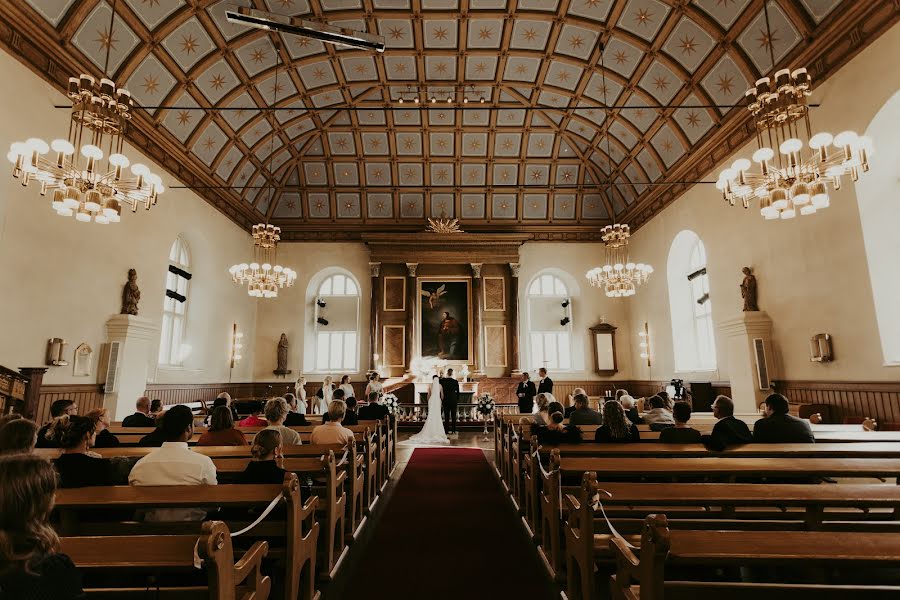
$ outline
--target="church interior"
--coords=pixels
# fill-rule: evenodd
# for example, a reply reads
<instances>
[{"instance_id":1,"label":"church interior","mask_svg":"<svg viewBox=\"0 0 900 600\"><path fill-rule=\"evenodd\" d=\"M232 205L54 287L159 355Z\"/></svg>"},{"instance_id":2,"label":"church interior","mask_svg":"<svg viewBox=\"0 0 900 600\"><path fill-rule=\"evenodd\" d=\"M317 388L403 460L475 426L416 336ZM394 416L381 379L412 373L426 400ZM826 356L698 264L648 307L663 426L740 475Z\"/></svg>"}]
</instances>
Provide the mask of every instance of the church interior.
<instances>
[{"instance_id":1,"label":"church interior","mask_svg":"<svg viewBox=\"0 0 900 600\"><path fill-rule=\"evenodd\" d=\"M8 158L0 184L0 267L7 283L0 305L0 595L3 599L160 598L327 600L342 598L803 599L900 598L900 66L900 4L895 0L5 0L0 9L0 139Z\"/></svg>"}]
</instances>

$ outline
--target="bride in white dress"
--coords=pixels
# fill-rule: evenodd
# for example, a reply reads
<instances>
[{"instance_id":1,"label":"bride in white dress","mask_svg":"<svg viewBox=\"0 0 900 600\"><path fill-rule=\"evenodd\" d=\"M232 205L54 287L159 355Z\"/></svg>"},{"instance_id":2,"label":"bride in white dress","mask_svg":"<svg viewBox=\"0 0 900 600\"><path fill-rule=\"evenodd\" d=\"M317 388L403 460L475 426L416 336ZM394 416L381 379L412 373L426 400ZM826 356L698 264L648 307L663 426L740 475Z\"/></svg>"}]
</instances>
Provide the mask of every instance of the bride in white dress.
<instances>
[{"instance_id":1,"label":"bride in white dress","mask_svg":"<svg viewBox=\"0 0 900 600\"><path fill-rule=\"evenodd\" d=\"M420 432L411 436L409 440L410 442L422 444L449 444L449 440L445 432L442 419L442 398L443 392L439 381L439 377L436 374L433 378L428 400L428 415L423 428Z\"/></svg>"}]
</instances>

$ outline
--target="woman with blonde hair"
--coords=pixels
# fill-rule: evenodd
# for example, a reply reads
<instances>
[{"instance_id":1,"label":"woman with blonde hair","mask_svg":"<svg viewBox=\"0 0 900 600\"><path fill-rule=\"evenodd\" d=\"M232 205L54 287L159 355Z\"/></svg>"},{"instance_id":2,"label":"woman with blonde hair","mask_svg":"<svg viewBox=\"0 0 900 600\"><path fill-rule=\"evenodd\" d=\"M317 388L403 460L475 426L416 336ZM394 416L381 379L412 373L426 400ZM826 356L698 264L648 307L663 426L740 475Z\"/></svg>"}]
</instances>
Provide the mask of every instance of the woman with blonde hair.
<instances>
[{"instance_id":1,"label":"woman with blonde hair","mask_svg":"<svg viewBox=\"0 0 900 600\"><path fill-rule=\"evenodd\" d=\"M304 376L300 376L295 383L295 393L294 395L297 401L297 412L301 414L306 414L308 409L306 388L305 390L306 379Z\"/></svg>"},{"instance_id":2,"label":"woman with blonde hair","mask_svg":"<svg viewBox=\"0 0 900 600\"><path fill-rule=\"evenodd\" d=\"M89 450L94 444L97 426L95 421L87 417L76 415L66 415L56 419L48 433L48 437L63 449L63 453L55 460L54 465L60 476L60 488L69 488L112 485L113 481L111 465L109 459L105 459Z\"/></svg>"},{"instance_id":3,"label":"woman with blonde hair","mask_svg":"<svg viewBox=\"0 0 900 600\"><path fill-rule=\"evenodd\" d=\"M537 407L537 411L533 417L533 424L540 426L547 426L550 422L550 415L548 411L548 408L551 401L555 402L551 394L544 392L537 394L535 399L535 403Z\"/></svg>"},{"instance_id":4,"label":"woman with blonde hair","mask_svg":"<svg viewBox=\"0 0 900 600\"><path fill-rule=\"evenodd\" d=\"M119 447L121 444L118 438L112 434L109 430L111 423L111 419L108 408L101 407L90 410L85 416L95 422L97 433L93 447L102 448Z\"/></svg>"},{"instance_id":5,"label":"woman with blonde hair","mask_svg":"<svg viewBox=\"0 0 900 600\"><path fill-rule=\"evenodd\" d=\"M625 411L620 402L613 399L606 401L603 407L603 425L595 431L595 442L616 443L640 442L640 438L637 426L631 423L625 415Z\"/></svg>"},{"instance_id":6,"label":"woman with blonde hair","mask_svg":"<svg viewBox=\"0 0 900 600\"><path fill-rule=\"evenodd\" d=\"M278 466L276 460L282 456L282 435L277 429L265 429L255 436L250 449L252 457L246 468L238 477L238 483L245 484L281 484L284 480L286 471Z\"/></svg>"},{"instance_id":7,"label":"woman with blonde hair","mask_svg":"<svg viewBox=\"0 0 900 600\"><path fill-rule=\"evenodd\" d=\"M60 546L58 537L49 523L49 517L54 505L57 475L49 462L35 455L19 454L0 457L0 524L0 587L3 597L30 600L49 598L56 600L73 600L83 596L80 574L69 557L58 552Z\"/></svg>"},{"instance_id":8,"label":"woman with blonde hair","mask_svg":"<svg viewBox=\"0 0 900 600\"><path fill-rule=\"evenodd\" d=\"M279 397L268 400L266 404L264 413L268 424L267 429L274 429L280 432L282 441L289 445L300 445L302 442L299 434L295 431L284 425L284 423L289 411L287 403L284 399Z\"/></svg>"},{"instance_id":9,"label":"woman with blonde hair","mask_svg":"<svg viewBox=\"0 0 900 600\"><path fill-rule=\"evenodd\" d=\"M313 414L325 414L328 412L328 408L333 398L334 385L332 376L329 375L324 378L322 386L317 393L317 401L314 407Z\"/></svg>"}]
</instances>

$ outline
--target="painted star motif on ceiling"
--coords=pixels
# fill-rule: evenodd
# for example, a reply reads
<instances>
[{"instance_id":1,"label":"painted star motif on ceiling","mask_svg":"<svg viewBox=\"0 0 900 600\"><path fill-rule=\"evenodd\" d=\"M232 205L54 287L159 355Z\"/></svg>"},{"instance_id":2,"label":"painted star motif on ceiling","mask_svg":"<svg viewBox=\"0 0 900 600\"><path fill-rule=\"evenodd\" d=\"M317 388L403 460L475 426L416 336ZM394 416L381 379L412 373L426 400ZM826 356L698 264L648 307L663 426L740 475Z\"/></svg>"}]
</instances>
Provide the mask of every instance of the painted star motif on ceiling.
<instances>
[{"instance_id":1,"label":"painted star motif on ceiling","mask_svg":"<svg viewBox=\"0 0 900 600\"><path fill-rule=\"evenodd\" d=\"M445 200L444 202L443 200L438 203L437 207L443 211L444 210L447 208L447 204Z\"/></svg>"},{"instance_id":2,"label":"painted star motif on ceiling","mask_svg":"<svg viewBox=\"0 0 900 600\"><path fill-rule=\"evenodd\" d=\"M411 201L407 203L407 205L408 209L413 210L417 207L416 202L412 201Z\"/></svg>"},{"instance_id":3,"label":"painted star motif on ceiling","mask_svg":"<svg viewBox=\"0 0 900 600\"><path fill-rule=\"evenodd\" d=\"M493 29L487 27L483 27L478 34L480 40L490 40L493 35Z\"/></svg>"},{"instance_id":4,"label":"painted star motif on ceiling","mask_svg":"<svg viewBox=\"0 0 900 600\"><path fill-rule=\"evenodd\" d=\"M485 63L481 62L480 62L475 65L475 71L480 74L485 72L487 67L486 67Z\"/></svg>"},{"instance_id":5,"label":"painted star motif on ceiling","mask_svg":"<svg viewBox=\"0 0 900 600\"><path fill-rule=\"evenodd\" d=\"M433 30L432 35L433 39L438 40L446 40L448 35L447 29L442 27L438 27Z\"/></svg>"},{"instance_id":6,"label":"painted star motif on ceiling","mask_svg":"<svg viewBox=\"0 0 900 600\"><path fill-rule=\"evenodd\" d=\"M118 41L115 37L110 35L108 29L96 30L97 39L96 37L94 41L99 45L101 50L105 50L109 49L113 50L117 49L115 45Z\"/></svg>"},{"instance_id":7,"label":"painted star motif on ceiling","mask_svg":"<svg viewBox=\"0 0 900 600\"><path fill-rule=\"evenodd\" d=\"M405 63L398 63L394 65L394 69L399 73L401 73L401 74L406 72L407 66Z\"/></svg>"},{"instance_id":8,"label":"painted star motif on ceiling","mask_svg":"<svg viewBox=\"0 0 900 600\"><path fill-rule=\"evenodd\" d=\"M653 84L657 91L666 91L669 85L669 82L665 76L666 75L660 75L653 78Z\"/></svg>"},{"instance_id":9,"label":"painted star motif on ceiling","mask_svg":"<svg viewBox=\"0 0 900 600\"><path fill-rule=\"evenodd\" d=\"M572 176L573 176L571 171L567 170L564 170L561 175L563 179L563 180L567 181L567 182L571 180Z\"/></svg>"},{"instance_id":10,"label":"painted star motif on ceiling","mask_svg":"<svg viewBox=\"0 0 900 600\"><path fill-rule=\"evenodd\" d=\"M448 172L446 169L442 169L438 171L437 176L437 180L442 181L446 181L448 177Z\"/></svg>"},{"instance_id":11,"label":"painted star motif on ceiling","mask_svg":"<svg viewBox=\"0 0 900 600\"><path fill-rule=\"evenodd\" d=\"M682 55L690 55L697 51L698 44L695 42L695 38L691 36L686 35L680 39L679 47L682 51Z\"/></svg>"},{"instance_id":12,"label":"painted star motif on ceiling","mask_svg":"<svg viewBox=\"0 0 900 600\"><path fill-rule=\"evenodd\" d=\"M225 77L221 74L215 74L209 82L210 85L216 90L220 90L224 86L225 82Z\"/></svg>"},{"instance_id":13,"label":"painted star motif on ceiling","mask_svg":"<svg viewBox=\"0 0 900 600\"><path fill-rule=\"evenodd\" d=\"M540 170L533 170L531 173L531 177L533 181L538 181L542 178L542 174Z\"/></svg>"},{"instance_id":14,"label":"painted star motif on ceiling","mask_svg":"<svg viewBox=\"0 0 900 600\"><path fill-rule=\"evenodd\" d=\"M210 150L215 146L215 141L210 137L206 137L201 144L206 152Z\"/></svg>"},{"instance_id":15,"label":"painted star motif on ceiling","mask_svg":"<svg viewBox=\"0 0 900 600\"><path fill-rule=\"evenodd\" d=\"M481 142L478 140L472 140L469 145L470 149L470 150L475 151L479 150L481 146Z\"/></svg>"},{"instance_id":16,"label":"painted star motif on ceiling","mask_svg":"<svg viewBox=\"0 0 900 600\"><path fill-rule=\"evenodd\" d=\"M140 85L144 88L144 92L151 95L155 95L157 93L159 86L159 80L158 82L159 74L155 75L149 75L144 77L144 82Z\"/></svg>"},{"instance_id":17,"label":"painted star motif on ceiling","mask_svg":"<svg viewBox=\"0 0 900 600\"><path fill-rule=\"evenodd\" d=\"M280 83L274 83L269 87L270 92L273 96L277 96L280 92L284 90L284 84Z\"/></svg>"},{"instance_id":18,"label":"painted star motif on ceiling","mask_svg":"<svg viewBox=\"0 0 900 600\"><path fill-rule=\"evenodd\" d=\"M324 202L320 200L317 200L315 206L315 207L318 211L322 211L324 208Z\"/></svg>"},{"instance_id":19,"label":"painted star motif on ceiling","mask_svg":"<svg viewBox=\"0 0 900 600\"><path fill-rule=\"evenodd\" d=\"M378 180L382 179L384 174L382 169L377 169L373 171L373 179L378 179Z\"/></svg>"},{"instance_id":20,"label":"painted star motif on ceiling","mask_svg":"<svg viewBox=\"0 0 900 600\"><path fill-rule=\"evenodd\" d=\"M437 64L435 68L437 72L437 73L442 74L446 73L447 69L447 64L442 62Z\"/></svg>"},{"instance_id":21,"label":"painted star motif on ceiling","mask_svg":"<svg viewBox=\"0 0 900 600\"><path fill-rule=\"evenodd\" d=\"M302 37L298 37L295 42L297 46L301 48L305 48L309 46L311 44L311 40L308 38Z\"/></svg>"},{"instance_id":22,"label":"painted star motif on ceiling","mask_svg":"<svg viewBox=\"0 0 900 600\"><path fill-rule=\"evenodd\" d=\"M404 146L405 150L413 150L415 146L415 140L412 138L406 138L404 141Z\"/></svg>"},{"instance_id":23,"label":"painted star motif on ceiling","mask_svg":"<svg viewBox=\"0 0 900 600\"><path fill-rule=\"evenodd\" d=\"M182 52L184 52L189 55L195 51L199 45L197 39L191 34L186 35L182 35L181 43L180 44Z\"/></svg>"},{"instance_id":24,"label":"painted star motif on ceiling","mask_svg":"<svg viewBox=\"0 0 900 600\"><path fill-rule=\"evenodd\" d=\"M381 211L383 211L385 208L385 203L382 201L378 201L376 204L376 210Z\"/></svg>"},{"instance_id":25,"label":"painted star motif on ceiling","mask_svg":"<svg viewBox=\"0 0 900 600\"><path fill-rule=\"evenodd\" d=\"M436 145L441 149L445 149L447 145L447 143L446 139L441 138L436 141Z\"/></svg>"},{"instance_id":26,"label":"painted star motif on ceiling","mask_svg":"<svg viewBox=\"0 0 900 600\"><path fill-rule=\"evenodd\" d=\"M346 149L348 145L348 141L344 138L339 138L335 143L335 144L339 149L344 150Z\"/></svg>"},{"instance_id":27,"label":"painted star motif on ceiling","mask_svg":"<svg viewBox=\"0 0 900 600\"><path fill-rule=\"evenodd\" d=\"M178 112L177 117L178 122L180 126L183 126L190 123L192 116L187 110L183 110Z\"/></svg>"},{"instance_id":28,"label":"painted star motif on ceiling","mask_svg":"<svg viewBox=\"0 0 900 600\"><path fill-rule=\"evenodd\" d=\"M663 150L667 153L671 152L673 148L673 144L671 140L667 139L662 142L662 144Z\"/></svg>"},{"instance_id":29,"label":"painted star motif on ceiling","mask_svg":"<svg viewBox=\"0 0 900 600\"><path fill-rule=\"evenodd\" d=\"M566 210L569 208L569 204L565 202L561 204L561 208L562 210Z\"/></svg>"},{"instance_id":30,"label":"painted star motif on ceiling","mask_svg":"<svg viewBox=\"0 0 900 600\"><path fill-rule=\"evenodd\" d=\"M518 75L524 75L527 71L527 66L523 63L521 63L516 66L515 70Z\"/></svg>"},{"instance_id":31,"label":"painted star motif on ceiling","mask_svg":"<svg viewBox=\"0 0 900 600\"><path fill-rule=\"evenodd\" d=\"M381 142L378 138L373 138L369 140L369 145L374 149L372 150L380 148Z\"/></svg>"},{"instance_id":32,"label":"painted star motif on ceiling","mask_svg":"<svg viewBox=\"0 0 900 600\"><path fill-rule=\"evenodd\" d=\"M500 208L505 210L509 208L509 204L505 201L504 201L500 204Z\"/></svg>"},{"instance_id":33,"label":"painted star motif on ceiling","mask_svg":"<svg viewBox=\"0 0 900 600\"><path fill-rule=\"evenodd\" d=\"M368 74L368 66L364 64L358 64L354 67L354 71L355 71L357 75L363 76Z\"/></svg>"},{"instance_id":34,"label":"painted star motif on ceiling","mask_svg":"<svg viewBox=\"0 0 900 600\"><path fill-rule=\"evenodd\" d=\"M635 21L639 25L643 25L648 26L653 20L653 15L648 8L643 9L638 9L634 16Z\"/></svg>"},{"instance_id":35,"label":"painted star motif on ceiling","mask_svg":"<svg viewBox=\"0 0 900 600\"><path fill-rule=\"evenodd\" d=\"M287 201L286 206L288 210L295 210L296 208L296 202L292 200L288 200L290 201Z\"/></svg>"},{"instance_id":36,"label":"painted star motif on ceiling","mask_svg":"<svg viewBox=\"0 0 900 600\"><path fill-rule=\"evenodd\" d=\"M415 172L413 169L409 168L404 171L403 177L408 180L414 178L415 176Z\"/></svg>"},{"instance_id":37,"label":"painted star motif on ceiling","mask_svg":"<svg viewBox=\"0 0 900 600\"><path fill-rule=\"evenodd\" d=\"M313 75L314 79L320 80L324 78L325 74L325 70L321 67L316 67L313 71Z\"/></svg>"},{"instance_id":38,"label":"painted star motif on ceiling","mask_svg":"<svg viewBox=\"0 0 900 600\"><path fill-rule=\"evenodd\" d=\"M500 178L504 181L508 180L510 176L510 173L508 169L503 169L500 174Z\"/></svg>"},{"instance_id":39,"label":"painted star motif on ceiling","mask_svg":"<svg viewBox=\"0 0 900 600\"><path fill-rule=\"evenodd\" d=\"M584 38L578 35L573 35L568 39L568 43L571 49L576 50L581 49L584 44Z\"/></svg>"},{"instance_id":40,"label":"painted star motif on ceiling","mask_svg":"<svg viewBox=\"0 0 900 600\"><path fill-rule=\"evenodd\" d=\"M614 51L614 59L617 64L624 64L628 60L628 56L626 52L622 50Z\"/></svg>"},{"instance_id":41,"label":"painted star motif on ceiling","mask_svg":"<svg viewBox=\"0 0 900 600\"><path fill-rule=\"evenodd\" d=\"M773 29L771 34L764 30L760 30L756 41L759 43L758 48L768 51L774 48L774 45L778 43L781 39L777 36L779 29Z\"/></svg>"},{"instance_id":42,"label":"painted star motif on ceiling","mask_svg":"<svg viewBox=\"0 0 900 600\"><path fill-rule=\"evenodd\" d=\"M560 71L556 76L557 80L563 83L569 83L570 73L566 71Z\"/></svg>"},{"instance_id":43,"label":"painted star motif on ceiling","mask_svg":"<svg viewBox=\"0 0 900 600\"><path fill-rule=\"evenodd\" d=\"M442 112L440 112L439 114L438 112L437 119L440 120L445 120L446 118L446 114Z\"/></svg>"},{"instance_id":44,"label":"painted star motif on ceiling","mask_svg":"<svg viewBox=\"0 0 900 600\"><path fill-rule=\"evenodd\" d=\"M258 64L267 59L267 55L264 48L256 48L251 51L250 59L254 62Z\"/></svg>"},{"instance_id":45,"label":"painted star motif on ceiling","mask_svg":"<svg viewBox=\"0 0 900 600\"><path fill-rule=\"evenodd\" d=\"M467 173L467 179L471 181L475 181L478 177L479 174L477 170L473 169L470 169Z\"/></svg>"},{"instance_id":46,"label":"painted star motif on ceiling","mask_svg":"<svg viewBox=\"0 0 900 600\"><path fill-rule=\"evenodd\" d=\"M391 38L396 40L401 39L405 36L402 27L389 27L388 31Z\"/></svg>"},{"instance_id":47,"label":"painted star motif on ceiling","mask_svg":"<svg viewBox=\"0 0 900 600\"><path fill-rule=\"evenodd\" d=\"M698 114L694 111L690 111L686 118L687 122L690 126L695 128L699 126L700 118Z\"/></svg>"},{"instance_id":48,"label":"painted star motif on ceiling","mask_svg":"<svg viewBox=\"0 0 900 600\"><path fill-rule=\"evenodd\" d=\"M535 40L538 34L534 28L528 28L522 32L522 36L526 41L531 42Z\"/></svg>"},{"instance_id":49,"label":"painted star motif on ceiling","mask_svg":"<svg viewBox=\"0 0 900 600\"><path fill-rule=\"evenodd\" d=\"M351 210L353 206L353 203L348 201L344 204L345 211L346 210Z\"/></svg>"},{"instance_id":50,"label":"painted star motif on ceiling","mask_svg":"<svg viewBox=\"0 0 900 600\"><path fill-rule=\"evenodd\" d=\"M719 76L716 84L722 94L729 94L732 92L732 88L734 84L734 80L732 76L727 74Z\"/></svg>"},{"instance_id":51,"label":"painted star motif on ceiling","mask_svg":"<svg viewBox=\"0 0 900 600\"><path fill-rule=\"evenodd\" d=\"M514 147L514 143L511 139L507 139L502 143L502 148L505 150L510 150Z\"/></svg>"},{"instance_id":52,"label":"painted star motif on ceiling","mask_svg":"<svg viewBox=\"0 0 900 600\"><path fill-rule=\"evenodd\" d=\"M467 205L470 210L474 210L477 208L477 204L475 202L471 202Z\"/></svg>"}]
</instances>

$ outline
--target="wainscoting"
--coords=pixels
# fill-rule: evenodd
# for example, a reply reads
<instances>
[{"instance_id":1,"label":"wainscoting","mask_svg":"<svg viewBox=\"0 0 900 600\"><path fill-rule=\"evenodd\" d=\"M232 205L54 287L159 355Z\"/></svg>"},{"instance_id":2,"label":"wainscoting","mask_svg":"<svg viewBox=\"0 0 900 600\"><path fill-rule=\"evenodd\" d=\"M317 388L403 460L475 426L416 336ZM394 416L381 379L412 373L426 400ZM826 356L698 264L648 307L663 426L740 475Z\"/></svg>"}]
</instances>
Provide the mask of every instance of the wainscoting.
<instances>
[{"instance_id":1,"label":"wainscoting","mask_svg":"<svg viewBox=\"0 0 900 600\"><path fill-rule=\"evenodd\" d=\"M76 385L43 385L40 390L39 399L35 417L36 423L44 423L50 419L50 406L55 400L67 399L75 401L78 407L79 414L84 414L93 409L103 406L103 395L99 384L78 384Z\"/></svg>"},{"instance_id":2,"label":"wainscoting","mask_svg":"<svg viewBox=\"0 0 900 600\"><path fill-rule=\"evenodd\" d=\"M830 382L796 381L773 381L776 391L784 395L794 404L824 404L832 407L832 418L838 422L848 417L874 417L881 426L887 423L900 423L900 382Z\"/></svg>"}]
</instances>

